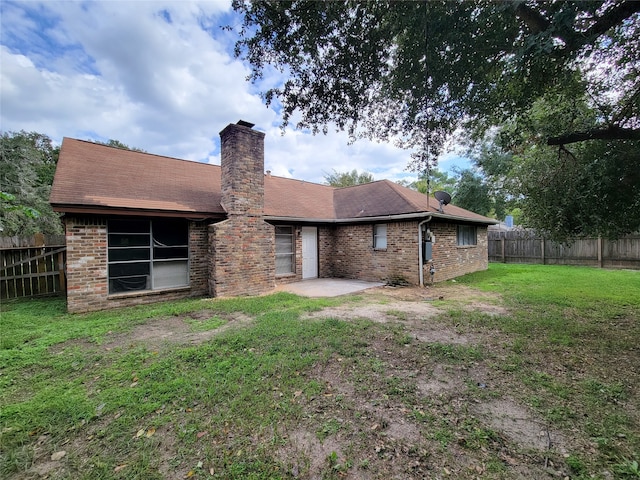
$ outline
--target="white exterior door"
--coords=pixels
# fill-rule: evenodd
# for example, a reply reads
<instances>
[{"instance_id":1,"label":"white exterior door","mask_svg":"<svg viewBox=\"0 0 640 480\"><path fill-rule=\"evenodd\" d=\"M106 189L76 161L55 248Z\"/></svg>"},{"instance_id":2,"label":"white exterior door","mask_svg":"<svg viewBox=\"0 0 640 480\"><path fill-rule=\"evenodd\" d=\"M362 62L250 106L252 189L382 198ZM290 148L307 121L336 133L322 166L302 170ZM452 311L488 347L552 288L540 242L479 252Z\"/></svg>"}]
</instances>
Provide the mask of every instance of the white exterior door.
<instances>
[{"instance_id":1,"label":"white exterior door","mask_svg":"<svg viewBox=\"0 0 640 480\"><path fill-rule=\"evenodd\" d=\"M318 255L317 232L317 227L302 227L301 233L302 237L302 279L318 278Z\"/></svg>"}]
</instances>

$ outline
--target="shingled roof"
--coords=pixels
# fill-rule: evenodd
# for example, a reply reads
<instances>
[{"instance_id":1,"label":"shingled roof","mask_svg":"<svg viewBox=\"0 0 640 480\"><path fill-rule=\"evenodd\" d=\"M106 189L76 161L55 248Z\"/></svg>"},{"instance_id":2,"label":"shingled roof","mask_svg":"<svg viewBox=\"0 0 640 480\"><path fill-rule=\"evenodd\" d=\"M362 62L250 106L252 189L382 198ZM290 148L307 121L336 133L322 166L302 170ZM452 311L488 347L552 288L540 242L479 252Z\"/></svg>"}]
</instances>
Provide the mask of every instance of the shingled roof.
<instances>
[{"instance_id":1,"label":"shingled roof","mask_svg":"<svg viewBox=\"0 0 640 480\"><path fill-rule=\"evenodd\" d=\"M116 148L81 140L64 138L50 198L53 209L57 212L161 216L182 216L190 218L225 218L226 214L221 205L221 166L212 165ZM384 217L399 217L427 215L490 224L496 221L452 205L445 206L444 213L439 213L437 200L387 180L350 187L340 188L297 180L265 175L264 215L268 219L291 219L314 222L349 222Z\"/></svg>"}]
</instances>

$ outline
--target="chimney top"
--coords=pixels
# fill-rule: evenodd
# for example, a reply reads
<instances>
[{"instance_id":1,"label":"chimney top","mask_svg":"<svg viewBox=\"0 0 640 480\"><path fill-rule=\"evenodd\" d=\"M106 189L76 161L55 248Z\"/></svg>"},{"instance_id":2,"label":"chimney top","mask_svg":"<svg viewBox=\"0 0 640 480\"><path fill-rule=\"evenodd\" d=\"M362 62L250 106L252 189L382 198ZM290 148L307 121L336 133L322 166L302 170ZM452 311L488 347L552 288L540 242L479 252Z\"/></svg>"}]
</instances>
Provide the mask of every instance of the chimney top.
<instances>
[{"instance_id":1,"label":"chimney top","mask_svg":"<svg viewBox=\"0 0 640 480\"><path fill-rule=\"evenodd\" d=\"M251 128L256 124L248 122L243 120L239 120L237 123L237 125L245 127Z\"/></svg>"}]
</instances>

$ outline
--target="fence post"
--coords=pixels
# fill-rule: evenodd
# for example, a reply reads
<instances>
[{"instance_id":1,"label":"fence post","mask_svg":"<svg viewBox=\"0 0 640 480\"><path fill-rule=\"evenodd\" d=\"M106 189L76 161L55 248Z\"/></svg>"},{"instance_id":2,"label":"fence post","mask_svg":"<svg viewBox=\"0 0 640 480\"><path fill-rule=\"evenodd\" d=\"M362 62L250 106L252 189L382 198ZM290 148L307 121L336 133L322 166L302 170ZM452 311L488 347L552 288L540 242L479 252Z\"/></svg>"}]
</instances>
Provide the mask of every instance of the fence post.
<instances>
[{"instance_id":1,"label":"fence post","mask_svg":"<svg viewBox=\"0 0 640 480\"><path fill-rule=\"evenodd\" d=\"M599 268L603 268L603 246L602 237L598 235L597 242L597 256L598 266Z\"/></svg>"},{"instance_id":2,"label":"fence post","mask_svg":"<svg viewBox=\"0 0 640 480\"><path fill-rule=\"evenodd\" d=\"M57 254L58 260L59 283L59 292L66 292L66 283L64 263L65 255L63 251Z\"/></svg>"},{"instance_id":3,"label":"fence post","mask_svg":"<svg viewBox=\"0 0 640 480\"><path fill-rule=\"evenodd\" d=\"M546 262L545 255L545 240L543 236L541 239L541 258L543 266Z\"/></svg>"}]
</instances>

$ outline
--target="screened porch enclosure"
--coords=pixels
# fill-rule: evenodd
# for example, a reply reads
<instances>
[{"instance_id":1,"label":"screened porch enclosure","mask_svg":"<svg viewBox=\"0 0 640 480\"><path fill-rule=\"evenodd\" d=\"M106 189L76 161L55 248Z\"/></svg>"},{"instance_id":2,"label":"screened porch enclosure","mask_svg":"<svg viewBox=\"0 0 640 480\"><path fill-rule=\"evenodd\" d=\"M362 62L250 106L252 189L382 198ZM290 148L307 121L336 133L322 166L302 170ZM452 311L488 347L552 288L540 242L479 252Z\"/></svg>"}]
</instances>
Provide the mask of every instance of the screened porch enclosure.
<instances>
[{"instance_id":1,"label":"screened porch enclosure","mask_svg":"<svg viewBox=\"0 0 640 480\"><path fill-rule=\"evenodd\" d=\"M108 281L110 294L144 290L152 290L185 286L189 285L189 239L187 222L179 219L145 220L128 219L108 220Z\"/></svg>"}]
</instances>

